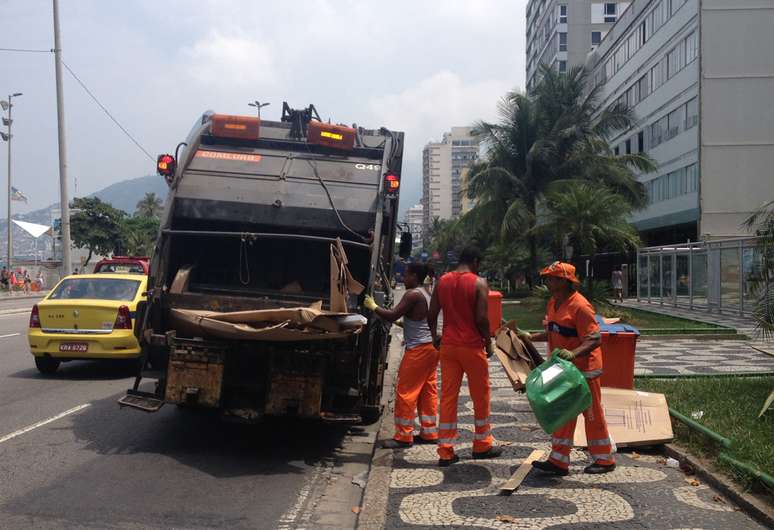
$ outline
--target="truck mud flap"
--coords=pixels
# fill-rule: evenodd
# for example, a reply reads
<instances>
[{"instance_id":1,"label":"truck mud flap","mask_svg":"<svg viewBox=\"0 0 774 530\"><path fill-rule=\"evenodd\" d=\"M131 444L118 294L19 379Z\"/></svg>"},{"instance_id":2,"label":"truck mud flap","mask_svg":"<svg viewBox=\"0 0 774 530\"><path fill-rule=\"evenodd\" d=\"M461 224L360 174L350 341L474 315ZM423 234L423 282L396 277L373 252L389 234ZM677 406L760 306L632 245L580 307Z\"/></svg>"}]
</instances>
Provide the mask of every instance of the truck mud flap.
<instances>
[{"instance_id":1,"label":"truck mud flap","mask_svg":"<svg viewBox=\"0 0 774 530\"><path fill-rule=\"evenodd\" d=\"M118 404L122 407L128 407L151 413L156 412L164 405L164 401L160 399L156 394L129 389L126 395L118 399Z\"/></svg>"}]
</instances>

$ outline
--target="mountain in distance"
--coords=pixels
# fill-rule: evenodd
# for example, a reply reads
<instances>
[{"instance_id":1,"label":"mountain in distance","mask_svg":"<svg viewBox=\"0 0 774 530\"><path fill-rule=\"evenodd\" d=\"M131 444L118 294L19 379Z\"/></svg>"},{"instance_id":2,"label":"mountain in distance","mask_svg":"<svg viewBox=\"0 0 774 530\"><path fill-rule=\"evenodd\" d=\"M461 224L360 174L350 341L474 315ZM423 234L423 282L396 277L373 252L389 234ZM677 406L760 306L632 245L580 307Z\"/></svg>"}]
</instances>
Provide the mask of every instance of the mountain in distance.
<instances>
[{"instance_id":1,"label":"mountain in distance","mask_svg":"<svg viewBox=\"0 0 774 530\"><path fill-rule=\"evenodd\" d=\"M137 203L148 193L155 193L158 198L165 200L168 188L164 178L156 175L150 175L142 177L121 181L87 196L96 197L118 209L122 210L131 216L135 211ZM13 248L15 257L34 256L37 250L48 249L51 244L51 238L43 235L36 244L35 239L17 226L13 226ZM13 218L19 220L46 225L52 225L52 210L58 210L59 204L55 203L47 207L24 214L14 214ZM0 260L6 253L6 237L0 237ZM0 224L0 235L6 235L7 219L1 219ZM49 250L46 255L50 254Z\"/></svg>"}]
</instances>

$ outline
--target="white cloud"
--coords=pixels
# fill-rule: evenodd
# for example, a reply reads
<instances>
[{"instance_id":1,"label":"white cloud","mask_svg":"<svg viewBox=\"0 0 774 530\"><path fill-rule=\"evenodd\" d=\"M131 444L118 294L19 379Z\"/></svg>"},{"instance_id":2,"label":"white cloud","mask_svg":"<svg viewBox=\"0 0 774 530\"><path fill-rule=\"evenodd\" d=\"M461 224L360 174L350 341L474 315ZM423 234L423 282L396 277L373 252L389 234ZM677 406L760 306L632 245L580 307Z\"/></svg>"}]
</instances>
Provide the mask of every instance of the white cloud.
<instances>
[{"instance_id":1,"label":"white cloud","mask_svg":"<svg viewBox=\"0 0 774 530\"><path fill-rule=\"evenodd\" d=\"M269 45L241 32L229 35L214 28L207 35L181 51L186 61L186 69L190 76L204 85L216 88L226 87L235 88L249 86L267 87L276 85L279 79L274 60L275 53Z\"/></svg>"}]
</instances>

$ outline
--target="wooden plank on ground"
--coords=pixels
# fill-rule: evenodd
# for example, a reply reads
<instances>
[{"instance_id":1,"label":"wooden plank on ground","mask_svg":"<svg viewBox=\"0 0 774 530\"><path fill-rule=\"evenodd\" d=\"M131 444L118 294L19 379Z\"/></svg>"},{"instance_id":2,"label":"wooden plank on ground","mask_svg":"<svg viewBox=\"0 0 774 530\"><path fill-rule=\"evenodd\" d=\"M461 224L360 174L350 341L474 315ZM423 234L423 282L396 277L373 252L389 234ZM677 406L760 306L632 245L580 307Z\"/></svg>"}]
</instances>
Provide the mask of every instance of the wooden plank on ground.
<instances>
[{"instance_id":1,"label":"wooden plank on ground","mask_svg":"<svg viewBox=\"0 0 774 530\"><path fill-rule=\"evenodd\" d=\"M501 494L510 495L518 488L529 472L532 467L532 462L538 460L544 456L544 451L540 450L533 450L532 452L516 470L508 481L503 484L500 489Z\"/></svg>"}]
</instances>

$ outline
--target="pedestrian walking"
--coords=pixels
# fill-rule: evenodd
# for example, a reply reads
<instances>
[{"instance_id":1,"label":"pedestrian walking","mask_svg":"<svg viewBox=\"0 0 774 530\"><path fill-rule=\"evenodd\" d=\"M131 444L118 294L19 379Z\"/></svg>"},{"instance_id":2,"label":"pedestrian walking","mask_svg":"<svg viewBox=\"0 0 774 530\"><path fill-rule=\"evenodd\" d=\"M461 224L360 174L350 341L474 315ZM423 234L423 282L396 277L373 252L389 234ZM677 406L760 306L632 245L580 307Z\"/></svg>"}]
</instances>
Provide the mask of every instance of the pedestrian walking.
<instances>
[{"instance_id":1,"label":"pedestrian walking","mask_svg":"<svg viewBox=\"0 0 774 530\"><path fill-rule=\"evenodd\" d=\"M612 273L611 282L615 297L619 302L623 302L623 275L619 266Z\"/></svg>"},{"instance_id":2,"label":"pedestrian walking","mask_svg":"<svg viewBox=\"0 0 774 530\"><path fill-rule=\"evenodd\" d=\"M433 291L435 286L435 271L431 266L427 265L427 275L423 283L424 289L431 295Z\"/></svg>"},{"instance_id":3,"label":"pedestrian walking","mask_svg":"<svg viewBox=\"0 0 774 530\"><path fill-rule=\"evenodd\" d=\"M561 358L571 361L586 377L592 396L592 405L583 412L589 452L595 461L584 469L584 473L597 474L610 472L615 469L614 444L609 435L601 401L601 387L600 378L603 366L602 361L600 329L595 319L595 311L587 299L576 290L578 283L575 267L570 264L556 261L540 272L551 294L544 321L545 332L531 334L519 331L519 336L534 341L548 341L548 352L555 352ZM546 461L533 462L533 466L544 472L564 476L569 473L570 456L577 419L573 419L552 434L552 452Z\"/></svg>"},{"instance_id":4,"label":"pedestrian walking","mask_svg":"<svg viewBox=\"0 0 774 530\"><path fill-rule=\"evenodd\" d=\"M2 288L8 290L10 293L10 275L8 269L4 266L0 272L0 283L2 286Z\"/></svg>"},{"instance_id":5,"label":"pedestrian walking","mask_svg":"<svg viewBox=\"0 0 774 530\"><path fill-rule=\"evenodd\" d=\"M44 290L45 286L45 279L43 273L39 270L36 277L36 282L40 290Z\"/></svg>"},{"instance_id":6,"label":"pedestrian walking","mask_svg":"<svg viewBox=\"0 0 774 530\"><path fill-rule=\"evenodd\" d=\"M489 333L488 310L488 286L486 280L477 276L481 260L481 252L475 247L468 247L461 252L457 269L442 276L438 282L431 299L428 322L434 341L437 341L437 325L439 313L443 310L443 329L440 341L441 387L441 401L438 448L439 466L446 467L460 460L453 447L457 434L457 411L459 395L463 374L467 376L469 389L474 408L474 428L473 459L494 458L502 454L502 448L493 445L490 421L490 392L488 360L493 351Z\"/></svg>"},{"instance_id":7,"label":"pedestrian walking","mask_svg":"<svg viewBox=\"0 0 774 530\"><path fill-rule=\"evenodd\" d=\"M31 286L32 280L28 271L28 270L24 269L23 274L23 292L28 295L31 291Z\"/></svg>"},{"instance_id":8,"label":"pedestrian walking","mask_svg":"<svg viewBox=\"0 0 774 530\"><path fill-rule=\"evenodd\" d=\"M438 438L437 419L437 370L439 359L439 353L433 343L433 338L426 320L431 296L421 287L427 273L427 267L419 263L412 263L407 266L404 276L404 283L407 290L402 299L394 309L390 310L379 307L371 296L366 296L364 306L388 322L395 322L402 317L403 323L405 350L399 367L395 401L395 433L393 439L384 441L383 447L393 449L410 447L414 443L436 443ZM418 411L420 423L419 437L414 437L414 422Z\"/></svg>"}]
</instances>

